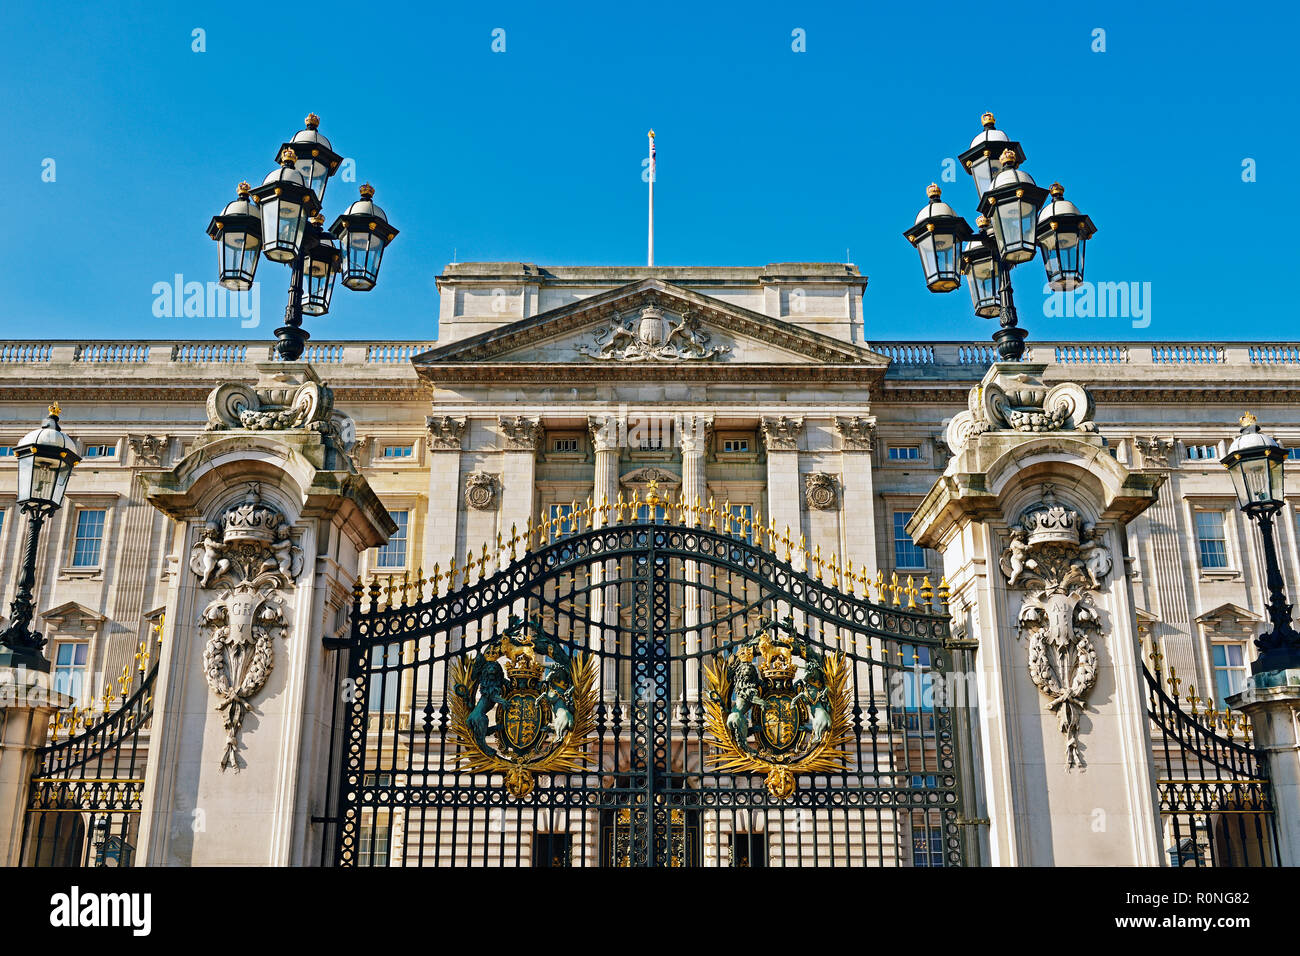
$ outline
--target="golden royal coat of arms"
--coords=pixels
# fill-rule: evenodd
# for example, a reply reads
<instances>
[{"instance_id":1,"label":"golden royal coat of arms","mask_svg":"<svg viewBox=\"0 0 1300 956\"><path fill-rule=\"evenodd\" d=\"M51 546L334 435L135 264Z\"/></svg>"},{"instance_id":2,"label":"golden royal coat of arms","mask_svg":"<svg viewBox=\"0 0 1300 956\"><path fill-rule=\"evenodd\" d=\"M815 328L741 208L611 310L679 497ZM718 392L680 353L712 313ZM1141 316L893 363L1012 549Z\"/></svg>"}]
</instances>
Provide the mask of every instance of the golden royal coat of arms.
<instances>
[{"instance_id":1,"label":"golden royal coat of arms","mask_svg":"<svg viewBox=\"0 0 1300 956\"><path fill-rule=\"evenodd\" d=\"M795 635L781 636L776 625L768 624L754 637L740 644L727 656L717 658L705 668L711 691L705 704L708 730L721 752L708 757L718 770L765 774L767 790L775 800L787 800L794 794L797 776L840 771L848 766L846 746L852 738L846 662L842 653L821 654Z\"/></svg>"},{"instance_id":2,"label":"golden royal coat of arms","mask_svg":"<svg viewBox=\"0 0 1300 956\"><path fill-rule=\"evenodd\" d=\"M504 635L485 644L477 655L460 659L452 667L451 721L453 734L462 751L456 759L461 767L472 772L501 772L509 794L521 800L533 791L535 774L578 772L595 758L585 752L586 740L593 729L596 698L596 667L593 657L582 652L568 653L561 644L544 633L539 623L512 617Z\"/></svg>"}]
</instances>

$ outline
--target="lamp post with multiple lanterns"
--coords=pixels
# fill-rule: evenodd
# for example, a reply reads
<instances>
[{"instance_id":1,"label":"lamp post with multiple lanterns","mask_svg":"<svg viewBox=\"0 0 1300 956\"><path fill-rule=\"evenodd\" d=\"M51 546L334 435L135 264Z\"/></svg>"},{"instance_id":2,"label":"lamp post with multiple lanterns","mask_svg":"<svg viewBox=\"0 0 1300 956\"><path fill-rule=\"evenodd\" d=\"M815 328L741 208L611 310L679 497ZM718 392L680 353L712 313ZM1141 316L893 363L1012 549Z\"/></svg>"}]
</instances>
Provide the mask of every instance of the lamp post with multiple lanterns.
<instances>
[{"instance_id":1,"label":"lamp post with multiple lanterns","mask_svg":"<svg viewBox=\"0 0 1300 956\"><path fill-rule=\"evenodd\" d=\"M309 335L302 327L303 316L328 313L334 281L341 273L343 285L354 291L368 291L375 287L384 250L399 232L373 200L374 190L368 183L360 187L360 197L326 230L320 212L328 183L343 159L332 150L330 142L318 132L319 117L310 113L303 129L281 147L276 157L279 164L256 189L241 181L236 198L211 220L206 233L219 244L219 284L235 292L251 289L261 256L292 268L284 325L276 330L278 356L288 362L301 358Z\"/></svg>"},{"instance_id":2,"label":"lamp post with multiple lanterns","mask_svg":"<svg viewBox=\"0 0 1300 956\"><path fill-rule=\"evenodd\" d=\"M46 639L31 629L35 606L34 595L36 560L41 531L45 520L61 509L71 470L81 459L76 442L60 430L59 419L60 410L57 403L50 407L48 416L39 427L26 435L14 449L18 467L18 486L17 505L28 518L22 554L22 565L8 625L0 634L0 666L20 667L48 673L50 665L42 652Z\"/></svg>"},{"instance_id":3,"label":"lamp post with multiple lanterns","mask_svg":"<svg viewBox=\"0 0 1300 956\"><path fill-rule=\"evenodd\" d=\"M1010 276L1011 269L1041 253L1051 289L1070 292L1083 282L1085 243L1097 232L1094 223L1065 198L1063 188L1056 182L1046 191L1018 167L1026 158L1021 145L996 128L992 112L982 116L984 129L958 159L972 176L979 196L977 230L973 228L942 199L940 189L934 182L927 188L928 203L904 235L919 252L928 289L939 294L959 289L963 274L968 276L975 313L983 318L999 317L1000 328L992 337L1003 361L1019 361L1024 353L1025 330L1019 327Z\"/></svg>"},{"instance_id":4,"label":"lamp post with multiple lanterns","mask_svg":"<svg viewBox=\"0 0 1300 956\"><path fill-rule=\"evenodd\" d=\"M1284 463L1287 451L1274 439L1261 433L1254 415L1248 413L1240 419L1241 429L1222 460L1232 478L1241 509L1258 524L1263 544L1271 630L1255 639L1259 655L1252 665L1252 673L1300 669L1300 635L1293 625L1291 617L1292 605L1287 602L1274 539L1274 519L1284 504Z\"/></svg>"}]
</instances>

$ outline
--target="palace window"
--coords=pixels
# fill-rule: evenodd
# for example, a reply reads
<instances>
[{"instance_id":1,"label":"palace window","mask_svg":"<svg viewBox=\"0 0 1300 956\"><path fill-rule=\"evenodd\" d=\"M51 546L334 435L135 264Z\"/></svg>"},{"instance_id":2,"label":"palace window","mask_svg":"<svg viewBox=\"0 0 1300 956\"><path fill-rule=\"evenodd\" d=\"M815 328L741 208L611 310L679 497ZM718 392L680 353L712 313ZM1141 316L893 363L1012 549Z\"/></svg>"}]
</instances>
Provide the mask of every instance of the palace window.
<instances>
[{"instance_id":1,"label":"palace window","mask_svg":"<svg viewBox=\"0 0 1300 956\"><path fill-rule=\"evenodd\" d=\"M944 863L944 849L943 826L937 814L920 811L912 813L912 864L916 867L941 867Z\"/></svg>"},{"instance_id":2,"label":"palace window","mask_svg":"<svg viewBox=\"0 0 1300 956\"><path fill-rule=\"evenodd\" d=\"M898 659L903 669L891 672L891 707L909 713L932 710L935 706L934 693L934 679L931 670L931 656L929 647L905 645L899 648L904 654Z\"/></svg>"},{"instance_id":3,"label":"palace window","mask_svg":"<svg viewBox=\"0 0 1300 956\"><path fill-rule=\"evenodd\" d=\"M404 569L407 564L407 551L409 520L409 510L390 511L391 516L397 525L397 529L386 544L376 548L376 556L375 567L382 569Z\"/></svg>"},{"instance_id":4,"label":"palace window","mask_svg":"<svg viewBox=\"0 0 1300 956\"><path fill-rule=\"evenodd\" d=\"M571 867L571 834L563 833L535 833L533 839L533 848L532 863L533 867Z\"/></svg>"},{"instance_id":5,"label":"palace window","mask_svg":"<svg viewBox=\"0 0 1300 956\"><path fill-rule=\"evenodd\" d=\"M83 456L85 459L96 458L107 458L116 457L116 444L97 444L95 445L89 445L85 447Z\"/></svg>"},{"instance_id":6,"label":"palace window","mask_svg":"<svg viewBox=\"0 0 1300 956\"><path fill-rule=\"evenodd\" d=\"M14 446L8 445L0 445L0 457L12 457L14 454Z\"/></svg>"},{"instance_id":7,"label":"palace window","mask_svg":"<svg viewBox=\"0 0 1300 956\"><path fill-rule=\"evenodd\" d=\"M400 670L384 670L384 668L397 668L401 662L401 643L373 646L371 654L370 687L368 697L368 706L371 713L395 714L398 706L398 695L401 678Z\"/></svg>"},{"instance_id":8,"label":"palace window","mask_svg":"<svg viewBox=\"0 0 1300 956\"><path fill-rule=\"evenodd\" d=\"M895 511L893 515L894 545L894 564L897 569L925 569L927 565L927 559L926 550L915 545L912 539L905 530L908 522L913 517L913 512Z\"/></svg>"},{"instance_id":9,"label":"palace window","mask_svg":"<svg viewBox=\"0 0 1300 956\"><path fill-rule=\"evenodd\" d=\"M1215 685L1216 708L1226 711L1226 698L1244 689L1247 670L1244 642L1217 642L1212 645L1212 655Z\"/></svg>"},{"instance_id":10,"label":"palace window","mask_svg":"<svg viewBox=\"0 0 1300 956\"><path fill-rule=\"evenodd\" d=\"M69 695L75 704L82 702L85 689L89 644L85 641L56 641L54 648L54 689L57 693Z\"/></svg>"},{"instance_id":11,"label":"palace window","mask_svg":"<svg viewBox=\"0 0 1300 956\"><path fill-rule=\"evenodd\" d=\"M359 836L357 865L365 867L385 867L389 865L389 859L391 843L391 827L388 819L378 820L362 820Z\"/></svg>"},{"instance_id":12,"label":"palace window","mask_svg":"<svg viewBox=\"0 0 1300 956\"><path fill-rule=\"evenodd\" d=\"M571 453L579 452L579 439L575 437L557 437L552 440L552 452Z\"/></svg>"},{"instance_id":13,"label":"palace window","mask_svg":"<svg viewBox=\"0 0 1300 956\"><path fill-rule=\"evenodd\" d=\"M723 446L722 451L725 453L745 453L750 451L750 442L748 438L728 438L723 440Z\"/></svg>"},{"instance_id":14,"label":"palace window","mask_svg":"<svg viewBox=\"0 0 1300 956\"><path fill-rule=\"evenodd\" d=\"M106 511L101 509L80 509L77 514L71 566L75 568L91 568L99 566L105 525Z\"/></svg>"},{"instance_id":15,"label":"palace window","mask_svg":"<svg viewBox=\"0 0 1300 956\"><path fill-rule=\"evenodd\" d=\"M1224 527L1224 513L1220 511L1198 511L1194 513L1196 534L1201 569L1225 569L1229 566Z\"/></svg>"},{"instance_id":16,"label":"palace window","mask_svg":"<svg viewBox=\"0 0 1300 956\"><path fill-rule=\"evenodd\" d=\"M768 857L766 835L762 833L739 832L731 834L729 866L735 868L754 868L767 866Z\"/></svg>"},{"instance_id":17,"label":"palace window","mask_svg":"<svg viewBox=\"0 0 1300 956\"><path fill-rule=\"evenodd\" d=\"M394 459L409 458L413 456L413 446L409 445L385 445L382 449L382 458L390 460Z\"/></svg>"},{"instance_id":18,"label":"palace window","mask_svg":"<svg viewBox=\"0 0 1300 956\"><path fill-rule=\"evenodd\" d=\"M920 456L920 449L918 445L891 445L888 449L888 459L896 461L901 460L919 460Z\"/></svg>"},{"instance_id":19,"label":"palace window","mask_svg":"<svg viewBox=\"0 0 1300 956\"><path fill-rule=\"evenodd\" d=\"M0 507L0 542L3 542L3 535L6 512L6 509Z\"/></svg>"},{"instance_id":20,"label":"palace window","mask_svg":"<svg viewBox=\"0 0 1300 956\"><path fill-rule=\"evenodd\" d=\"M576 522L572 504L551 504L548 513L550 524L552 541L558 541L577 532Z\"/></svg>"},{"instance_id":21,"label":"palace window","mask_svg":"<svg viewBox=\"0 0 1300 956\"><path fill-rule=\"evenodd\" d=\"M1287 459L1292 460L1300 460L1300 446L1287 448ZM3 454L2 450L0 450L0 454Z\"/></svg>"},{"instance_id":22,"label":"palace window","mask_svg":"<svg viewBox=\"0 0 1300 956\"><path fill-rule=\"evenodd\" d=\"M644 504L639 506L637 514L638 521L647 522L651 520L650 506ZM663 523L666 518L666 512L664 506L656 505L654 508L654 523Z\"/></svg>"},{"instance_id":23,"label":"palace window","mask_svg":"<svg viewBox=\"0 0 1300 956\"><path fill-rule=\"evenodd\" d=\"M1186 456L1188 460L1213 460L1218 458L1218 444L1188 444L1186 447Z\"/></svg>"},{"instance_id":24,"label":"palace window","mask_svg":"<svg viewBox=\"0 0 1300 956\"><path fill-rule=\"evenodd\" d=\"M753 506L748 504L729 504L728 514L724 521L724 533L753 545L754 541L753 516Z\"/></svg>"}]
</instances>

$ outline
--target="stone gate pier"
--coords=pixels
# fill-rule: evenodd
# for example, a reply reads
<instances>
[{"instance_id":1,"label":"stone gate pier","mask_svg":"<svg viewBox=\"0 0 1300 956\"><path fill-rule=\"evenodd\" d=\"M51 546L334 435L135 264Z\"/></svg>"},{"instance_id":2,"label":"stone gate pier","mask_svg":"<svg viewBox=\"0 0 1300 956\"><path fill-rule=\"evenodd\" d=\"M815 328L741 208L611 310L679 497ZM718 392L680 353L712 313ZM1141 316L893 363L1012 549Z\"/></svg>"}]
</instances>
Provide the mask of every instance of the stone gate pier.
<instances>
[{"instance_id":1,"label":"stone gate pier","mask_svg":"<svg viewBox=\"0 0 1300 956\"><path fill-rule=\"evenodd\" d=\"M257 384L222 383L207 398L208 427L174 467L142 473L149 501L173 520L165 634L156 689L157 704L144 792L140 839L143 865L306 865L320 862L325 797L329 790L329 750L335 662L322 639L345 634L360 553L385 542L396 526L349 456L356 434L350 420L334 410L332 393L308 364L262 363Z\"/></svg>"},{"instance_id":2,"label":"stone gate pier","mask_svg":"<svg viewBox=\"0 0 1300 956\"><path fill-rule=\"evenodd\" d=\"M953 704L977 708L975 758L976 815L965 823L979 832L983 862L999 865L1160 865L1162 853L1156 778L1150 752L1133 597L1123 560L1128 550L1126 525L1154 502L1161 476L1131 471L1112 457L1093 420L1093 400L1085 388L1071 383L1044 386L1041 363L996 363L971 392L969 408L951 420L946 435L954 456L907 527L917 544L940 551L951 590L954 632L974 646L976 698Z\"/></svg>"}]
</instances>

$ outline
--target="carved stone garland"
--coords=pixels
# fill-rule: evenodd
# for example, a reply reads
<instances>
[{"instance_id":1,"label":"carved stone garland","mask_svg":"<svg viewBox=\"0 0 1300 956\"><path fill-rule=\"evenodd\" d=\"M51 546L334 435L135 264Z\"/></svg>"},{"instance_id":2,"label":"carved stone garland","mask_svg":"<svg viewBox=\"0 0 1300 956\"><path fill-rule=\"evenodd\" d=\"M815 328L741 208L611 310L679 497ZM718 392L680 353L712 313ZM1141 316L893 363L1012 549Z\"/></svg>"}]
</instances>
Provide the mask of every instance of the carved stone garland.
<instances>
[{"instance_id":1,"label":"carved stone garland","mask_svg":"<svg viewBox=\"0 0 1300 956\"><path fill-rule=\"evenodd\" d=\"M263 688L274 665L274 638L283 636L289 627L280 590L291 588L303 567L303 551L292 543L289 526L282 512L262 502L257 484L251 484L245 500L224 510L219 522L210 522L191 551L189 566L198 577L201 590L220 590L220 595L207 604L200 616L200 626L208 635L203 654L204 676L222 714L227 739L219 767L223 770L232 765L238 770L238 734L252 697Z\"/></svg>"},{"instance_id":2,"label":"carved stone garland","mask_svg":"<svg viewBox=\"0 0 1300 956\"><path fill-rule=\"evenodd\" d=\"M1049 699L1049 709L1058 713L1060 730L1065 736L1067 766L1082 766L1077 723L1097 678L1097 654L1094 640L1102 636L1099 615L1092 598L1113 565L1110 551L1100 543L1102 535L1095 527L1086 527L1079 514L1056 501L1052 485L1044 485L1041 503L1026 509L1010 532L1010 542L998 562L1009 586L1027 591L1017 622L1022 636L1029 636L1028 659L1030 677L1043 695Z\"/></svg>"}]
</instances>

